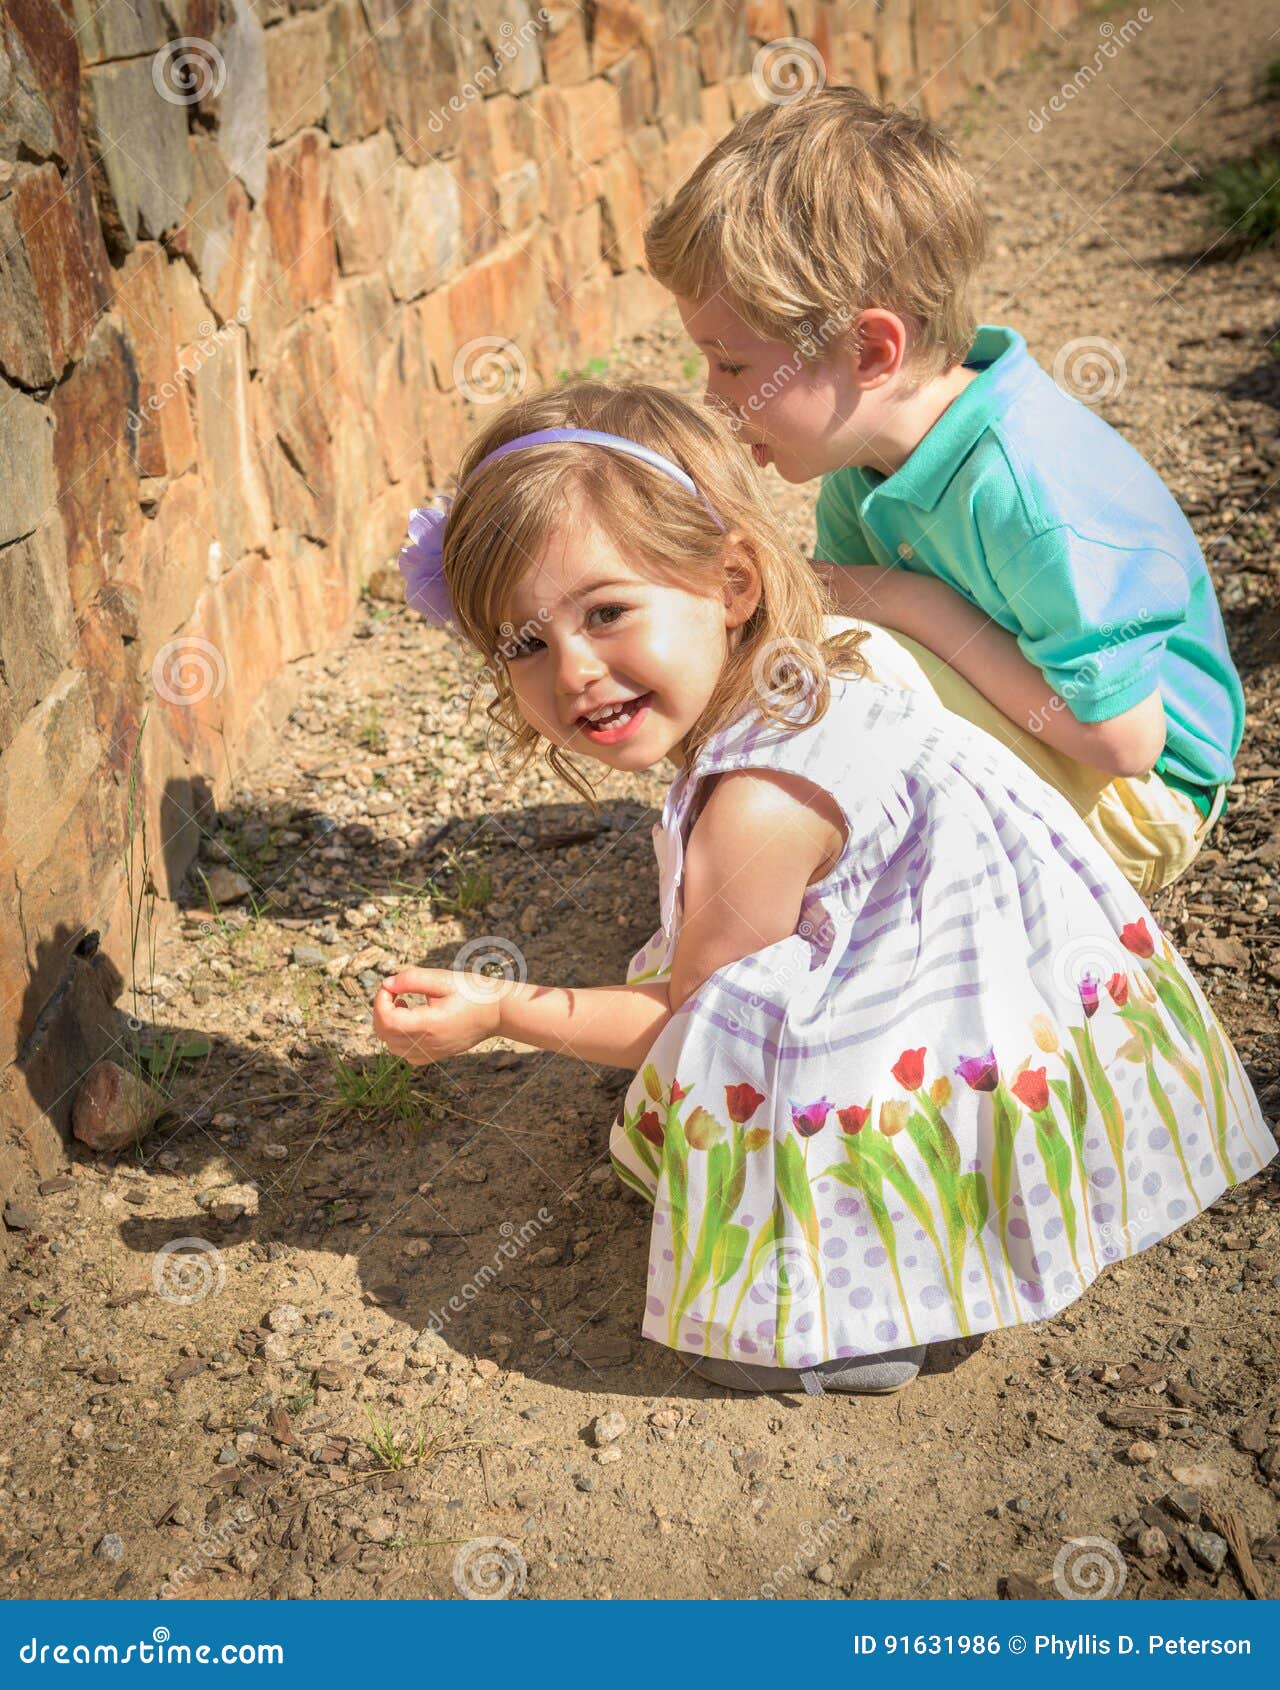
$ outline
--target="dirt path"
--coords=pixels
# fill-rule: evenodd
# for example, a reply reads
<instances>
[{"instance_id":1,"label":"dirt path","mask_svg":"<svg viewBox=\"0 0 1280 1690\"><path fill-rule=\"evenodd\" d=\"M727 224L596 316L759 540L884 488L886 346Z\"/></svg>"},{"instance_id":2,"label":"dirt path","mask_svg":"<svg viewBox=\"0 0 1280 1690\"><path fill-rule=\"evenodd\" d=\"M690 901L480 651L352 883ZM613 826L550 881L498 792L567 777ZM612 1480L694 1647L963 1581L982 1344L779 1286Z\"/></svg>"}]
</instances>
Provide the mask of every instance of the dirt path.
<instances>
[{"instance_id":1,"label":"dirt path","mask_svg":"<svg viewBox=\"0 0 1280 1690\"><path fill-rule=\"evenodd\" d=\"M468 1578L507 1577L528 1596L1055 1596L1054 1565L1069 1538L1104 1538L1102 1574L1130 1596L1241 1596L1241 1566L1200 1531L1238 1520L1263 1594L1279 1597L1278 1182L1270 1169L1169 1241L1114 1269L1058 1317L937 1353L916 1385L893 1399L742 1399L685 1378L673 1354L637 1338L649 1211L619 1188L606 1162L607 1126L628 1077L529 1052L473 1053L401 1091L385 1077L369 1110L349 1090L372 1054L367 992L386 964L519 946L532 979L614 982L656 921L650 826L663 789L657 777L615 783L598 818L547 781L499 779L451 699L466 679L440 640L398 607L368 604L349 648L311 667L305 700L223 821L217 849L247 870L263 913L196 911L158 957L154 1023L211 1039L212 1054L180 1071L173 1113L134 1159L69 1158L69 1174L34 1199L30 1227L9 1233L0 1417L16 1434L0 1461L0 1561L12 1595L373 1595L454 1597ZM1249 0L1158 8L1154 22L1037 135L1026 122L1094 54L1097 22L977 100L954 121L1000 220L982 317L1015 324L1048 367L1068 341L1098 336L1120 350L1126 378L1104 410L1160 468L1190 513L1213 565L1249 698L1250 722L1228 820L1191 878L1156 910L1193 962L1273 1115L1280 1109L1275 795L1279 766L1275 255L1206 263L1193 167L1236 155L1257 135L1264 23ZM675 318L611 366L693 391ZM807 544L813 495L778 485L780 503ZM598 1450L586 1428L616 1412L627 1426ZM162 1251L184 1237L206 1241L194 1255ZM1160 1498L1171 1538L1142 1513Z\"/></svg>"}]
</instances>

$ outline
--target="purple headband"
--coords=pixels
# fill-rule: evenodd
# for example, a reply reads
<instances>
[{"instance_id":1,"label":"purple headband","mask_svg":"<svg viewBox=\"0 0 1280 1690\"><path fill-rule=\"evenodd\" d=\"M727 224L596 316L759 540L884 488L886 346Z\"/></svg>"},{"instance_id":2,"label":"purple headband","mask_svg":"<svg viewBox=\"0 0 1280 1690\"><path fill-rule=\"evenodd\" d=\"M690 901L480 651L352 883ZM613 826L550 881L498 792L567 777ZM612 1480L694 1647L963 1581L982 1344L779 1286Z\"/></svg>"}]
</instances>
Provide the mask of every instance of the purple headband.
<instances>
[{"instance_id":1,"label":"purple headband","mask_svg":"<svg viewBox=\"0 0 1280 1690\"><path fill-rule=\"evenodd\" d=\"M399 566L405 578L407 603L430 621L447 626L451 625L452 611L442 565L445 531L453 499L445 496L443 508L425 507L412 510L409 520L409 543L399 552ZM548 428L529 433L505 443L486 455L472 470L472 476L487 463L517 449L534 444L574 440L600 445L634 456L669 475L701 501L723 533L726 526L688 474L675 463L650 448L628 438L593 430L573 428Z\"/></svg>"}]
</instances>

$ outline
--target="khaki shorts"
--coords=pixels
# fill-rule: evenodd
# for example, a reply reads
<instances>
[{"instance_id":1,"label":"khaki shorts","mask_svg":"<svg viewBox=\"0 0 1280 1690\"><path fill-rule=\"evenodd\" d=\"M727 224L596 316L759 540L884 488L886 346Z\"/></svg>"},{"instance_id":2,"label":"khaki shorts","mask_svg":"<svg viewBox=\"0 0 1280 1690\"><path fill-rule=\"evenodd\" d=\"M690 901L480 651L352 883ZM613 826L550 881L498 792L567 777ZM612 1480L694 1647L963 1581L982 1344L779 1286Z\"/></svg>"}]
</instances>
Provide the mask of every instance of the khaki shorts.
<instances>
[{"instance_id":1,"label":"khaki shorts","mask_svg":"<svg viewBox=\"0 0 1280 1690\"><path fill-rule=\"evenodd\" d=\"M828 634L846 627L865 626L869 635L861 650L877 680L907 689L931 692L946 708L1000 740L1048 783L1065 796L1138 894L1146 899L1178 878L1195 858L1222 809L1226 787L1219 787L1209 815L1204 817L1186 794L1167 785L1154 771L1140 777L1109 777L1056 751L1031 731L1018 728L960 674L917 642L879 626L831 616L825 620Z\"/></svg>"}]
</instances>

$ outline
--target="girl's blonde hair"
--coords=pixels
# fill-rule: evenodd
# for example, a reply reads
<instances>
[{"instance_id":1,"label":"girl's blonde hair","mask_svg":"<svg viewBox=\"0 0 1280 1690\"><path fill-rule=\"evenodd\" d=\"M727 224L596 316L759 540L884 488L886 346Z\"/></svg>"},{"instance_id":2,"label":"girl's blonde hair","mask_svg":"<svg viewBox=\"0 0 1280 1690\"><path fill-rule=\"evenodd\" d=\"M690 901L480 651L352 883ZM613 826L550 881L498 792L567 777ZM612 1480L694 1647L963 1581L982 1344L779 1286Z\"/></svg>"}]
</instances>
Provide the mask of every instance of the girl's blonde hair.
<instances>
[{"instance_id":1,"label":"girl's blonde hair","mask_svg":"<svg viewBox=\"0 0 1280 1690\"><path fill-rule=\"evenodd\" d=\"M829 674L866 675L869 669L859 650L866 630L849 628L826 638L822 619L832 608L816 573L781 531L725 415L648 385L580 381L515 401L468 445L458 469L458 489L445 532L443 566L456 623L484 660L495 692L486 713L507 735L499 755L522 771L542 743L549 767L596 809L594 790L574 761L536 732L519 713L505 659L536 626L515 630L508 619L514 589L556 531L581 516L591 516L636 571L697 594L719 597L734 562L733 548L701 500L660 470L619 451L580 441L535 444L506 455L473 474L476 464L497 447L537 429L576 427L620 435L652 448L682 467L760 571L760 603L741 629L703 716L674 750L683 764L691 763L711 736L755 705L764 717L793 731L822 719L830 700Z\"/></svg>"},{"instance_id":2,"label":"girl's blonde hair","mask_svg":"<svg viewBox=\"0 0 1280 1690\"><path fill-rule=\"evenodd\" d=\"M878 102L856 87L831 85L782 104L767 104L744 115L650 218L644 237L647 266L655 278L674 295L700 302L723 289L734 311L755 334L790 345L806 359L816 359L849 332L858 313L873 306L891 310L916 326L907 361L915 382L964 359L976 330L966 294L985 253L986 219L976 186L944 133L925 117Z\"/></svg>"}]
</instances>

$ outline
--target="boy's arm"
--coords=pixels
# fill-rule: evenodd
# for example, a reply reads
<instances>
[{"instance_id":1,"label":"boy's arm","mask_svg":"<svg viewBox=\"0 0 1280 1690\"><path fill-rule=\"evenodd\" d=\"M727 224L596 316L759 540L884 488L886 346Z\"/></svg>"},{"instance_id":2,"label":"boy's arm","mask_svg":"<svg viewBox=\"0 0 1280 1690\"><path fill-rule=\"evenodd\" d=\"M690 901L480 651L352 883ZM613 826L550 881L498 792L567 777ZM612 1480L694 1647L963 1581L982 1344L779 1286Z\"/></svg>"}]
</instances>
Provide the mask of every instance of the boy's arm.
<instances>
[{"instance_id":1,"label":"boy's arm","mask_svg":"<svg viewBox=\"0 0 1280 1690\"><path fill-rule=\"evenodd\" d=\"M816 560L814 566L831 591L841 614L877 623L921 643L968 680L1004 715L1068 757L1114 776L1148 773L1164 746L1167 728L1158 688L1108 720L1090 722L1079 721L1068 701L1049 684L1041 670L1023 655L1018 639L938 577L876 566L840 566Z\"/></svg>"}]
</instances>

